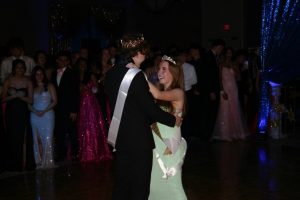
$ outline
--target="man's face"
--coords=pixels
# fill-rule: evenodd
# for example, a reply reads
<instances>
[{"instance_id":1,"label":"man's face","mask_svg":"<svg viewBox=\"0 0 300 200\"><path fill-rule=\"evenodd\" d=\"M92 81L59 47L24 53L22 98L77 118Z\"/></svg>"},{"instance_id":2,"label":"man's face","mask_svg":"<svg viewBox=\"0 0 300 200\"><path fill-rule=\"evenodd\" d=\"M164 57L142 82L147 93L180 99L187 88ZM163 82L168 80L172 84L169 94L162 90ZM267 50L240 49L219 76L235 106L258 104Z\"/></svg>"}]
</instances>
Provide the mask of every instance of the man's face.
<instances>
[{"instance_id":1,"label":"man's face","mask_svg":"<svg viewBox=\"0 0 300 200\"><path fill-rule=\"evenodd\" d=\"M200 53L198 49L193 49L195 48L191 49L190 50L190 55L194 60L194 58L198 58L200 55Z\"/></svg>"},{"instance_id":2,"label":"man's face","mask_svg":"<svg viewBox=\"0 0 300 200\"><path fill-rule=\"evenodd\" d=\"M79 50L81 51L79 52L80 56L78 56L84 58L88 59L88 49L83 48Z\"/></svg>"},{"instance_id":3,"label":"man's face","mask_svg":"<svg viewBox=\"0 0 300 200\"><path fill-rule=\"evenodd\" d=\"M113 59L116 55L116 51L118 50L114 47L110 47L109 50L110 55Z\"/></svg>"},{"instance_id":4,"label":"man's face","mask_svg":"<svg viewBox=\"0 0 300 200\"><path fill-rule=\"evenodd\" d=\"M19 47L14 47L12 48L11 49L11 55L18 58L19 57L22 55L23 51L23 49Z\"/></svg>"},{"instance_id":5,"label":"man's face","mask_svg":"<svg viewBox=\"0 0 300 200\"><path fill-rule=\"evenodd\" d=\"M70 61L67 56L61 56L59 57L58 57L56 61L57 63L57 67L59 68L63 68L69 66L70 62Z\"/></svg>"},{"instance_id":6,"label":"man's face","mask_svg":"<svg viewBox=\"0 0 300 200\"><path fill-rule=\"evenodd\" d=\"M224 48L224 46L219 45L217 48L216 54L219 55L223 52Z\"/></svg>"}]
</instances>

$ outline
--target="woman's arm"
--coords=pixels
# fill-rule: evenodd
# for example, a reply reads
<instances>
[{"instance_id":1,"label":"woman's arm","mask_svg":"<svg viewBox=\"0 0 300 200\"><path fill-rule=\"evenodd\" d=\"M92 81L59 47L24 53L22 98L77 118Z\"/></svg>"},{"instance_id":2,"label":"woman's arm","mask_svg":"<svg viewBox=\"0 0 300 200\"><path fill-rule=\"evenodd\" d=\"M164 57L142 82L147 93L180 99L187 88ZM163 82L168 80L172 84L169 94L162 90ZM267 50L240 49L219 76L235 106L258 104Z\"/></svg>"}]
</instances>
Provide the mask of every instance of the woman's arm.
<instances>
[{"instance_id":1,"label":"woman's arm","mask_svg":"<svg viewBox=\"0 0 300 200\"><path fill-rule=\"evenodd\" d=\"M9 79L5 80L4 83L2 93L2 101L5 102L13 99L17 97L16 95L8 96L7 95L9 84L10 84Z\"/></svg>"},{"instance_id":2,"label":"woman's arm","mask_svg":"<svg viewBox=\"0 0 300 200\"><path fill-rule=\"evenodd\" d=\"M154 99L152 95L149 90L149 85L146 80L144 74L140 71L134 78L131 84L131 87L134 87L134 90L128 90L132 92L132 93L135 97L139 108L145 113L145 115L149 117L149 123L159 122L168 126L174 127L176 124L179 125L181 121L174 116L169 113L165 112L159 108L159 106L155 104Z\"/></svg>"},{"instance_id":3,"label":"woman's arm","mask_svg":"<svg viewBox=\"0 0 300 200\"><path fill-rule=\"evenodd\" d=\"M152 94L155 99L157 99L167 101L180 101L184 99L184 92L180 89L173 89L169 91L161 91L154 86L153 84L148 81L149 86L151 94Z\"/></svg>"},{"instance_id":4,"label":"woman's arm","mask_svg":"<svg viewBox=\"0 0 300 200\"><path fill-rule=\"evenodd\" d=\"M28 91L28 95L24 97L19 97L19 98L29 104L30 104L32 103L33 89L32 83L29 79L27 85Z\"/></svg>"},{"instance_id":5,"label":"woman's arm","mask_svg":"<svg viewBox=\"0 0 300 200\"><path fill-rule=\"evenodd\" d=\"M52 100L50 104L48 106L43 112L47 112L53 109L57 103L57 96L55 88L52 84L49 84L48 87L49 92L51 96Z\"/></svg>"},{"instance_id":6,"label":"woman's arm","mask_svg":"<svg viewBox=\"0 0 300 200\"><path fill-rule=\"evenodd\" d=\"M220 79L220 83L221 85L220 89L220 93L224 100L228 100L228 95L226 91L224 90L223 83L223 71L226 66L222 65L221 64L220 71L220 76L219 74Z\"/></svg>"},{"instance_id":7,"label":"woman's arm","mask_svg":"<svg viewBox=\"0 0 300 200\"><path fill-rule=\"evenodd\" d=\"M33 113L37 114L40 112L35 109L34 108L32 105L33 104L28 104L28 107L29 111L33 112Z\"/></svg>"}]
</instances>

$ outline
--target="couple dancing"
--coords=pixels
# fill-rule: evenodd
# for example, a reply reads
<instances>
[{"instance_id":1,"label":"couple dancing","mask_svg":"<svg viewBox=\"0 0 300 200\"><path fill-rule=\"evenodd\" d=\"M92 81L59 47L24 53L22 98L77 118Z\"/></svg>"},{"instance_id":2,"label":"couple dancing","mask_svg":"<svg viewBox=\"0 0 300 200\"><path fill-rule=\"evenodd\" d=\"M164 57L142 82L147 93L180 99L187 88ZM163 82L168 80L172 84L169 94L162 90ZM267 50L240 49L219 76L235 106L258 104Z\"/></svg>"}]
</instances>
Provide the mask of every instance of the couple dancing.
<instances>
[{"instance_id":1,"label":"couple dancing","mask_svg":"<svg viewBox=\"0 0 300 200\"><path fill-rule=\"evenodd\" d=\"M137 200L156 199L174 199L183 200L187 199L182 186L181 179L181 170L186 150L186 142L181 137L179 125L181 124L181 116L184 105L183 76L181 67L170 57L164 56L161 61L158 74L163 92L157 89L147 81L144 74L138 69L145 58L149 48L141 35L125 35L121 41L123 54L123 59L106 74L105 82L105 90L108 94L111 105L114 109L114 114L109 132L108 139L116 150L116 161L115 184L113 191L113 200L123 199ZM153 96L160 102L161 108L155 103Z\"/></svg>"}]
</instances>

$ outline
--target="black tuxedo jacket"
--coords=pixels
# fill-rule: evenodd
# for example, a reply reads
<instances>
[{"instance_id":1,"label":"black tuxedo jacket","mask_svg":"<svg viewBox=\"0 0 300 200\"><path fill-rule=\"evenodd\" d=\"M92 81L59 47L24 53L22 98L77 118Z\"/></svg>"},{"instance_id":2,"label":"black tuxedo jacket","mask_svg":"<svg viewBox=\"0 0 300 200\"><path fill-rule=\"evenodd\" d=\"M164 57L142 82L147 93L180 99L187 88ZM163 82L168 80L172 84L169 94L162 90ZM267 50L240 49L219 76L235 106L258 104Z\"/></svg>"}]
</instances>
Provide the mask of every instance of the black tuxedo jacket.
<instances>
[{"instance_id":1,"label":"black tuxedo jacket","mask_svg":"<svg viewBox=\"0 0 300 200\"><path fill-rule=\"evenodd\" d=\"M116 148L118 152L123 151L127 151L132 152L136 151L151 150L155 147L150 125L155 122L159 122L171 126L175 126L175 116L161 110L155 103L152 95L149 91L149 87L147 82L143 73L139 71L134 78L131 83L125 103L119 129L118 137L116 143ZM122 65L118 65L111 68L107 73L104 82L104 89L109 98L112 110L113 108L114 110L119 88L122 80L128 70L128 68Z\"/></svg>"},{"instance_id":2,"label":"black tuxedo jacket","mask_svg":"<svg viewBox=\"0 0 300 200\"><path fill-rule=\"evenodd\" d=\"M210 93L214 92L218 96L220 92L220 84L221 86L220 79L220 71L216 58L215 54L210 50L208 51L207 51L204 57L203 63L203 67L205 76L205 82L207 86L206 90L209 94Z\"/></svg>"},{"instance_id":3,"label":"black tuxedo jacket","mask_svg":"<svg viewBox=\"0 0 300 200\"><path fill-rule=\"evenodd\" d=\"M67 67L64 72L61 78L59 86L57 83L57 73L56 69L52 75L52 82L56 88L57 94L57 104L55 110L58 112L67 114L72 113L77 113L79 110L80 93L79 90L79 80L77 75L71 68Z\"/></svg>"}]
</instances>

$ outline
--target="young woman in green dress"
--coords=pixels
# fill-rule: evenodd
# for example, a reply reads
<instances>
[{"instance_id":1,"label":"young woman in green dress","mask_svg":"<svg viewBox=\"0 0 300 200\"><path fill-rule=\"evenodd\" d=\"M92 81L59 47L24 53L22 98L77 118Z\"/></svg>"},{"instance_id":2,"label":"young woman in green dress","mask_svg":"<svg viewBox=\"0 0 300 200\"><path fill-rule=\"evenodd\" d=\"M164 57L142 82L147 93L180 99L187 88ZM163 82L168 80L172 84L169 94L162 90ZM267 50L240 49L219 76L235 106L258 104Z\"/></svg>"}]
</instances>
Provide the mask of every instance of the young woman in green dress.
<instances>
[{"instance_id":1,"label":"young woman in green dress","mask_svg":"<svg viewBox=\"0 0 300 200\"><path fill-rule=\"evenodd\" d=\"M154 149L150 191L149 200L162 200L160 199L169 200L186 200L187 198L183 188L181 176L182 174L182 167L187 147L186 141L181 136L180 126L170 127L156 122L152 127L156 148ZM149 83L150 91L162 108L171 113L178 116L182 116L184 108L184 104L183 75L182 66L169 56L163 56L159 66L158 76L159 84L157 88L153 84Z\"/></svg>"}]
</instances>

